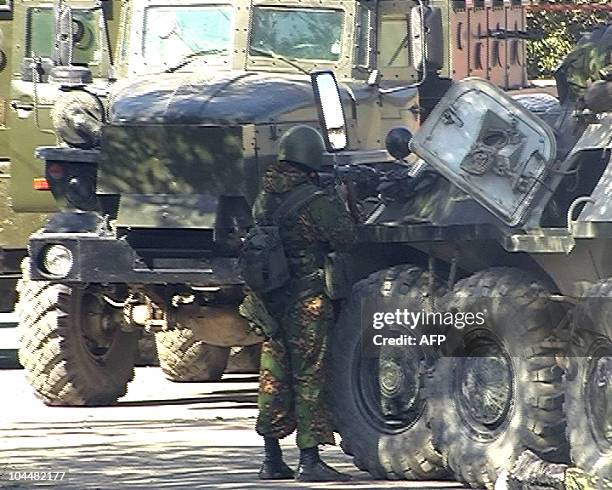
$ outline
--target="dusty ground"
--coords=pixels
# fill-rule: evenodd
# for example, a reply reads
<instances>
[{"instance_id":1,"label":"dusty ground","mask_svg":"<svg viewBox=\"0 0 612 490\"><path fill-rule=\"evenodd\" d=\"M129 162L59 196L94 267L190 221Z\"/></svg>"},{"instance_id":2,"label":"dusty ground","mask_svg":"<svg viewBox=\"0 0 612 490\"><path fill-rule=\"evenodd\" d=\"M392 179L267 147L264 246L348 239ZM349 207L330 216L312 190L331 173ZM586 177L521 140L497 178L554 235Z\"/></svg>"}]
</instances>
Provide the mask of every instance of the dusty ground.
<instances>
[{"instance_id":1,"label":"dusty ground","mask_svg":"<svg viewBox=\"0 0 612 490\"><path fill-rule=\"evenodd\" d=\"M459 486L441 482L392 482L371 480L368 474L358 471L338 448L326 449L323 456L339 469L350 473L354 478L350 483L301 485L291 482L275 484L258 482L255 478L261 454L260 439L252 430L256 413L256 376L229 375L222 383L177 384L166 381L158 368L139 368L127 395L114 407L92 408L68 408L46 407L33 396L21 370L0 370L0 384L2 388L0 428L0 470L24 472L66 472L65 480L40 486L87 489L141 488L212 489L255 488L277 489L292 488L382 489L391 488L451 488ZM283 441L288 462L294 466L297 455L292 440ZM7 481L6 476L0 483L0 488L29 488L31 483Z\"/></svg>"}]
</instances>

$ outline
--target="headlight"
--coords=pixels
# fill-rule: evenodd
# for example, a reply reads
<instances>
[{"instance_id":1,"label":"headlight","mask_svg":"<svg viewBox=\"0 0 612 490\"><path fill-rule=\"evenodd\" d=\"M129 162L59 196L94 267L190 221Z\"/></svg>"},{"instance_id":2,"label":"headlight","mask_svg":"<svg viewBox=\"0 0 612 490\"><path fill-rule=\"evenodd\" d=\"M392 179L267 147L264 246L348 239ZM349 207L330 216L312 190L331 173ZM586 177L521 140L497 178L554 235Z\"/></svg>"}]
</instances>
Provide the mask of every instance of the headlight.
<instances>
[{"instance_id":1,"label":"headlight","mask_svg":"<svg viewBox=\"0 0 612 490\"><path fill-rule=\"evenodd\" d=\"M41 255L42 259L41 265L44 273L59 277L64 277L68 275L73 265L73 257L71 251L63 245L55 244L57 245L50 245L44 248Z\"/></svg>"}]
</instances>

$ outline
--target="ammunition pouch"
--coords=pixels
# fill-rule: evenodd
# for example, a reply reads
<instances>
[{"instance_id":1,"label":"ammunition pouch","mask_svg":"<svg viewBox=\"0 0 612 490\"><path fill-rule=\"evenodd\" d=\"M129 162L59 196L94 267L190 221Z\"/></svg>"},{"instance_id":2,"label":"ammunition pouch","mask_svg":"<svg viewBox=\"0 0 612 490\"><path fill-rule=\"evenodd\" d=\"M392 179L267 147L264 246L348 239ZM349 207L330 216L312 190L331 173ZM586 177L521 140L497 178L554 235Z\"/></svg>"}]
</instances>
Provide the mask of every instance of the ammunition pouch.
<instances>
[{"instance_id":1,"label":"ammunition pouch","mask_svg":"<svg viewBox=\"0 0 612 490\"><path fill-rule=\"evenodd\" d=\"M325 294L332 300L337 300L346 298L350 295L352 284L353 283L350 265L350 254L344 253L332 252L326 256L325 263Z\"/></svg>"},{"instance_id":2,"label":"ammunition pouch","mask_svg":"<svg viewBox=\"0 0 612 490\"><path fill-rule=\"evenodd\" d=\"M258 296L253 293L249 293L245 298L239 307L239 314L247 320L252 331L258 335L267 338L275 338L279 330L279 326L277 321L272 316L269 312L265 304Z\"/></svg>"}]
</instances>

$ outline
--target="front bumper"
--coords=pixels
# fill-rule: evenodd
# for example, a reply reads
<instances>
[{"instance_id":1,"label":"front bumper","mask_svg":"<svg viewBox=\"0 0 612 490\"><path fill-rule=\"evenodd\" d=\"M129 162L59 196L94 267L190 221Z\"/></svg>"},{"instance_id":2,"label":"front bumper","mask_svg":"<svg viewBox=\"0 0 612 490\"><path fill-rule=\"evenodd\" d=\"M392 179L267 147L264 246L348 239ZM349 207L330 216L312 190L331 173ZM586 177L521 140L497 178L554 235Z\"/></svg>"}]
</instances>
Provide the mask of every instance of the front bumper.
<instances>
[{"instance_id":1,"label":"front bumper","mask_svg":"<svg viewBox=\"0 0 612 490\"><path fill-rule=\"evenodd\" d=\"M232 257L219 257L204 253L191 254L181 251L149 249L145 252L134 249L126 239L112 236L105 237L92 232L74 233L55 233L41 232L31 236L29 241L30 269L31 279L65 283L175 284L186 284L196 286L211 287L243 284L237 266L237 259ZM51 245L62 245L70 250L73 260L73 264L68 274L61 277L48 274L41 265L45 248Z\"/></svg>"}]
</instances>

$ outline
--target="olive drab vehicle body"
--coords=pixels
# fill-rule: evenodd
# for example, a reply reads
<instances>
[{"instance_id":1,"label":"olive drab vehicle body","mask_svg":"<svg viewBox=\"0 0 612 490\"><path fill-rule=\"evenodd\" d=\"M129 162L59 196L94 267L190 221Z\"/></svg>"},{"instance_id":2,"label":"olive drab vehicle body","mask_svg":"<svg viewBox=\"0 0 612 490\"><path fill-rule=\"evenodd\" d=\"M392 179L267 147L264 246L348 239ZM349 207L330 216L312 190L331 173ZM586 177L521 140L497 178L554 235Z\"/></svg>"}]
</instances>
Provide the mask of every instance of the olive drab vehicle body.
<instances>
[{"instance_id":1,"label":"olive drab vehicle body","mask_svg":"<svg viewBox=\"0 0 612 490\"><path fill-rule=\"evenodd\" d=\"M9 108L9 102L6 96L9 92L11 78L10 61L10 52L12 45L13 19L12 8L12 2L5 1L0 4L0 193L4 196L8 196L10 173L8 158L8 139L9 133L6 120ZM7 253L3 253L3 275L5 279L0 282L0 288L3 296L11 296L6 302L3 301L0 307L3 311L11 311L16 295L9 293L15 289L17 275L19 268L19 257L15 261L8 260ZM3 228L8 227L14 234L19 232L11 226L15 224L7 205L2 205L8 209L1 211ZM32 226L21 238L21 258L24 254L27 236L37 228ZM12 241L10 236L6 236L9 243Z\"/></svg>"},{"instance_id":2,"label":"olive drab vehicle body","mask_svg":"<svg viewBox=\"0 0 612 490\"><path fill-rule=\"evenodd\" d=\"M56 211L57 207L50 193L37 191L32 182L44 174L42 164L34 155L35 148L43 144L54 144L56 140L50 119L50 109L60 93L59 84L50 82L46 72L50 68L55 48L54 11L52 3L39 1L20 1L6 0L0 6L0 195L4 196L0 210L0 248L2 252L2 267L0 273L0 288L2 292L2 310L12 311L15 300L15 285L21 273L20 264L25 255L28 236L42 225L48 216L42 213ZM105 43L100 26L102 11L108 21L109 47L116 43L118 21L122 3L118 0L103 2L99 8L96 2L82 2L77 0L66 2L74 8L75 41L73 54L75 63L91 66L98 80L108 78L109 57L103 54ZM37 75L33 77L32 65L38 57L42 61Z\"/></svg>"}]
</instances>

